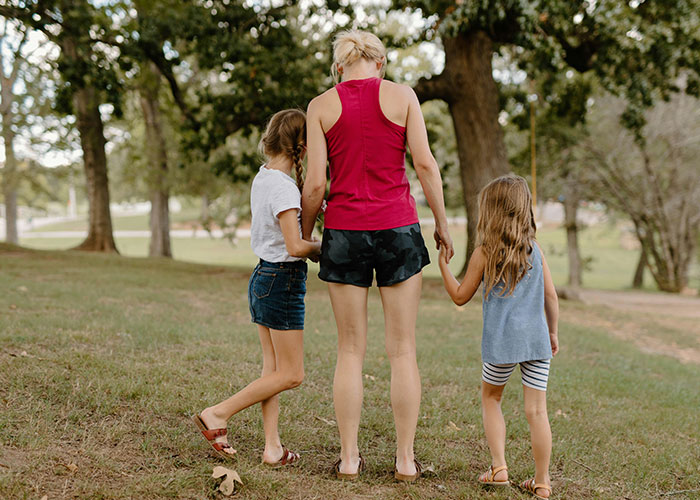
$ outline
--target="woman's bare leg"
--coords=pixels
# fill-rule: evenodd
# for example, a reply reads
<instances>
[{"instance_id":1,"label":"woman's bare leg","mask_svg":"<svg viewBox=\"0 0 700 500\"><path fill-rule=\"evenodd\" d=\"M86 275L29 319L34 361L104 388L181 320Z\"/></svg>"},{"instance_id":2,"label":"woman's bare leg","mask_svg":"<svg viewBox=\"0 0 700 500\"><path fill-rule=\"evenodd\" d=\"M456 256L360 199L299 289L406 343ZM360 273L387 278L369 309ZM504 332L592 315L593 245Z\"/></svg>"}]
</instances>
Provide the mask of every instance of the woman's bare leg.
<instances>
[{"instance_id":1,"label":"woman's bare leg","mask_svg":"<svg viewBox=\"0 0 700 500\"><path fill-rule=\"evenodd\" d=\"M535 483L550 485L549 469L552 443L551 429L548 418L546 400L546 391L542 391L525 386L523 386L525 413L530 427L532 448L535 462ZM536 493L543 497L549 497L549 491L542 489L538 489Z\"/></svg>"},{"instance_id":2,"label":"woman's bare leg","mask_svg":"<svg viewBox=\"0 0 700 500\"><path fill-rule=\"evenodd\" d=\"M414 441L421 398L421 384L416 357L415 329L422 284L422 272L396 285L380 288L385 318L385 340L386 350L391 366L391 400L397 436L397 469L400 474L412 475L416 473L414 462Z\"/></svg>"},{"instance_id":3,"label":"woman's bare leg","mask_svg":"<svg viewBox=\"0 0 700 500\"><path fill-rule=\"evenodd\" d=\"M270 336L275 353L275 370L257 379L236 394L212 407L207 408L201 412L201 418L209 429L225 427L228 420L235 414L252 405L269 399L281 392L299 386L303 380L304 375L303 360L303 330L294 330L282 331L270 329ZM226 441L226 436L217 438L217 441Z\"/></svg>"},{"instance_id":4,"label":"woman's bare leg","mask_svg":"<svg viewBox=\"0 0 700 500\"><path fill-rule=\"evenodd\" d=\"M341 443L340 463L340 473L353 474L357 472L359 463L358 435L363 396L362 370L366 347L367 329L367 305L368 289L352 285L333 283L329 283L329 292L338 330L338 340L337 361L334 379L333 393L334 403Z\"/></svg>"}]
</instances>

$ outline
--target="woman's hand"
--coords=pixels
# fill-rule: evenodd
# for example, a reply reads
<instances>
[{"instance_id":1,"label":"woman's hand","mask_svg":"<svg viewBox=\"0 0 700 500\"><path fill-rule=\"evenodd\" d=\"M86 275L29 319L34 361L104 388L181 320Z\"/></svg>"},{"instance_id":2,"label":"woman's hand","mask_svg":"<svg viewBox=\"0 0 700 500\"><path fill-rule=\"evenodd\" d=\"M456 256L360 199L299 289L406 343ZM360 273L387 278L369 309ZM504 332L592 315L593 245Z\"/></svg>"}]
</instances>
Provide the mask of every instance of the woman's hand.
<instances>
[{"instance_id":1,"label":"woman's hand","mask_svg":"<svg viewBox=\"0 0 700 500\"><path fill-rule=\"evenodd\" d=\"M434 238L436 242L436 249L441 250L444 246L444 258L448 263L454 255L454 249L452 240L447 229L436 224L436 228L434 234Z\"/></svg>"}]
</instances>

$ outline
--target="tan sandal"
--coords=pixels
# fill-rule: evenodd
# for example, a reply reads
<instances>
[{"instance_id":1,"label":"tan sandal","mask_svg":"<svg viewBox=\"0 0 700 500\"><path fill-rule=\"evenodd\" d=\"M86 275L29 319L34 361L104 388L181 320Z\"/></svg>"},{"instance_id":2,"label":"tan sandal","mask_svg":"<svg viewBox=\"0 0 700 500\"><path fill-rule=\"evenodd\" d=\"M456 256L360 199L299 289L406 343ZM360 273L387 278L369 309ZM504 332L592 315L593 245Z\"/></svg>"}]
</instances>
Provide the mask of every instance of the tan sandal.
<instances>
[{"instance_id":1,"label":"tan sandal","mask_svg":"<svg viewBox=\"0 0 700 500\"><path fill-rule=\"evenodd\" d=\"M336 479L350 481L354 481L358 479L360 474L365 468L365 461L361 454L359 456L359 463L357 472L353 474L349 474L340 472L340 466L343 459L338 459L334 464L334 470Z\"/></svg>"},{"instance_id":2,"label":"tan sandal","mask_svg":"<svg viewBox=\"0 0 700 500\"><path fill-rule=\"evenodd\" d=\"M288 449L282 444L283 453L281 458L276 462L272 463L263 461L262 464L268 467L276 468L296 463L300 458L300 454L293 452Z\"/></svg>"},{"instance_id":3,"label":"tan sandal","mask_svg":"<svg viewBox=\"0 0 700 500\"><path fill-rule=\"evenodd\" d=\"M416 481L420 477L422 473L422 466L414 457L414 464L416 469L416 473L412 475L407 475L399 473L396 466L397 462L396 456L395 459L394 478L398 481L408 483L412 483Z\"/></svg>"},{"instance_id":4,"label":"tan sandal","mask_svg":"<svg viewBox=\"0 0 700 500\"><path fill-rule=\"evenodd\" d=\"M222 436L226 436L227 432L227 428L209 429L203 421L200 414L198 414L191 417L191 419L197 427L213 449L216 455L222 458L230 460L234 460L235 449L232 454L222 450L233 449L231 445L227 442L222 443L214 441L216 438Z\"/></svg>"},{"instance_id":5,"label":"tan sandal","mask_svg":"<svg viewBox=\"0 0 700 500\"><path fill-rule=\"evenodd\" d=\"M496 481L495 477L499 472L508 470L507 466L501 466L494 468L492 464L486 472L486 476L485 480L480 479L483 474L478 478L479 483L484 485L499 486L506 486L510 484L510 480L500 481Z\"/></svg>"},{"instance_id":6,"label":"tan sandal","mask_svg":"<svg viewBox=\"0 0 700 500\"><path fill-rule=\"evenodd\" d=\"M535 479L533 478L525 481L519 485L521 489L531 494L537 498L543 500L548 500L548 498L551 498L552 491L551 487L545 484L541 484L535 483ZM546 489L549 493L549 497L544 497L537 494L536 491L539 489Z\"/></svg>"}]
</instances>

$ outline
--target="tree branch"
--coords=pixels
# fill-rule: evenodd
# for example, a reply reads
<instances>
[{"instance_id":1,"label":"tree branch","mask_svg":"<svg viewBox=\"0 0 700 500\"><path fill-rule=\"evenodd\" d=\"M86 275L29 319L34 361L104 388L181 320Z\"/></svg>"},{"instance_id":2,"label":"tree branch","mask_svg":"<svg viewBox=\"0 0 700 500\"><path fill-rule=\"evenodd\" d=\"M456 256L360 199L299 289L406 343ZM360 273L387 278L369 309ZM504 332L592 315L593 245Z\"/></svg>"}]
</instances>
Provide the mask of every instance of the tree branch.
<instances>
[{"instance_id":1,"label":"tree branch","mask_svg":"<svg viewBox=\"0 0 700 500\"><path fill-rule=\"evenodd\" d=\"M414 90L420 102L424 102L435 99L440 99L449 102L448 88L445 81L445 77L442 73L429 79L421 78L415 86Z\"/></svg>"}]
</instances>

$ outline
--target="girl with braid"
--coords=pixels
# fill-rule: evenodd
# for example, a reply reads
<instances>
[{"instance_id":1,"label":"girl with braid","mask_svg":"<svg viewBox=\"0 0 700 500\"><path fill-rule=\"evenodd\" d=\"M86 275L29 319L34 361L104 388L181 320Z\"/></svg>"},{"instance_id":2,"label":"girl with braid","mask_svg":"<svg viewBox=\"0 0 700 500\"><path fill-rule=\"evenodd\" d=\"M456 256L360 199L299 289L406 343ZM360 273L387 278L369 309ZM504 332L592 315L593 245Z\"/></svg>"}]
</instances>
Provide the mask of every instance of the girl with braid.
<instances>
[{"instance_id":1,"label":"girl with braid","mask_svg":"<svg viewBox=\"0 0 700 500\"><path fill-rule=\"evenodd\" d=\"M265 445L262 458L263 464L277 466L292 464L300 458L299 454L290 451L282 445L278 432L278 393L299 386L304 376L303 357L303 337L307 267L305 258L319 256L321 244L318 240L307 241L302 239L300 223L303 159L306 148L306 117L303 111L291 109L278 112L271 118L261 141L261 149L268 161L254 178L251 189L251 247L260 260L249 281L248 296L252 322L256 324L263 352L262 376L229 398L191 417L217 455L231 460L236 452L226 439L227 421L240 411L257 403L261 403L265 438ZM293 169L296 181L291 176Z\"/></svg>"}]
</instances>

